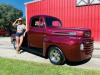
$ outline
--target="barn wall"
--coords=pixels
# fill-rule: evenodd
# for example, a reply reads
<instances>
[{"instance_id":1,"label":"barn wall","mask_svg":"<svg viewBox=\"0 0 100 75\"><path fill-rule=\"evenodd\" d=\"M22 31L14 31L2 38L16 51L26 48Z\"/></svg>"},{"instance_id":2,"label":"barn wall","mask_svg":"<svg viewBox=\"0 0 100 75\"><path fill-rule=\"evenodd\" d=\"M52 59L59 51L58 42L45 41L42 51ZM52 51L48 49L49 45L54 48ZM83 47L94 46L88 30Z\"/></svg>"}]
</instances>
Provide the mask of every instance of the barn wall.
<instances>
[{"instance_id":1,"label":"barn wall","mask_svg":"<svg viewBox=\"0 0 100 75\"><path fill-rule=\"evenodd\" d=\"M94 40L99 41L100 41L100 20L99 22L100 18L100 5L96 5L84 6L77 7L76 4L76 0L43 0L43 1L32 3L30 3L26 5L27 7L27 20L29 25L30 16L31 17L35 15L47 15L54 16L58 18L62 21L63 27L78 27L76 28L83 27L90 28L92 31L92 35L94 38Z\"/></svg>"}]
</instances>

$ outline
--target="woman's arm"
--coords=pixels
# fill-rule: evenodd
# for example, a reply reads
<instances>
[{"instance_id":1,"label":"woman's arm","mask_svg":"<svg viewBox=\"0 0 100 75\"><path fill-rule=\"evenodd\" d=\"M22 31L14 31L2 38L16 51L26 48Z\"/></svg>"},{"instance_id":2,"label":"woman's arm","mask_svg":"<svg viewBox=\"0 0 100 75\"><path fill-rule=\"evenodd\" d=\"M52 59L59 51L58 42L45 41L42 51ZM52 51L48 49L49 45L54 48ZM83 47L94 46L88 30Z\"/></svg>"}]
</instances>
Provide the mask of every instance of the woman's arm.
<instances>
[{"instance_id":1,"label":"woman's arm","mask_svg":"<svg viewBox=\"0 0 100 75\"><path fill-rule=\"evenodd\" d=\"M17 18L14 23L11 25L15 26L18 20Z\"/></svg>"}]
</instances>

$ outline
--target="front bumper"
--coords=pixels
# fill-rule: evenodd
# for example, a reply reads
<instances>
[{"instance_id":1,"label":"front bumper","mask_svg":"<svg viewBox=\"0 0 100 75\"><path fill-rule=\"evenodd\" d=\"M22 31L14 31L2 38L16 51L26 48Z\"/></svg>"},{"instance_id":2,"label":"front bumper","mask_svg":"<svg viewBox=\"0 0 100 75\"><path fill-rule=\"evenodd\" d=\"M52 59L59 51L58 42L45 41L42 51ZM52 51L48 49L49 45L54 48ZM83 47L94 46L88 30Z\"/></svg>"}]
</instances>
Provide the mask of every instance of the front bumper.
<instances>
[{"instance_id":1,"label":"front bumper","mask_svg":"<svg viewBox=\"0 0 100 75\"><path fill-rule=\"evenodd\" d=\"M84 60L92 57L92 55L94 47L93 43L93 39L84 39L82 42L84 46L84 50L80 52L81 54L81 60Z\"/></svg>"},{"instance_id":2,"label":"front bumper","mask_svg":"<svg viewBox=\"0 0 100 75\"><path fill-rule=\"evenodd\" d=\"M70 40L73 41L72 45L71 43L70 45L70 41L65 45L63 47L63 52L67 60L73 62L77 62L89 59L92 57L93 49L93 39L91 38L86 38L78 40L73 39L75 40ZM80 45L83 44L84 46L84 50L80 50Z\"/></svg>"}]
</instances>

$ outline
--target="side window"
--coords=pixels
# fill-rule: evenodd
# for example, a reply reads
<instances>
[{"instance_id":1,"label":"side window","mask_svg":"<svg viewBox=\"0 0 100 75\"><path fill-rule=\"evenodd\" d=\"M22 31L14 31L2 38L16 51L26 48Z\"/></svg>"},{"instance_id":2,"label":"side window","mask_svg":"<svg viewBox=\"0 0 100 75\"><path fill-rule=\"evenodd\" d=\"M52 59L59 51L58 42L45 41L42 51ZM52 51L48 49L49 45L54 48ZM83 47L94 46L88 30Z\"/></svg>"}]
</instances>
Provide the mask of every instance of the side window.
<instances>
[{"instance_id":1,"label":"side window","mask_svg":"<svg viewBox=\"0 0 100 75\"><path fill-rule=\"evenodd\" d=\"M52 17L46 17L46 26L49 27L61 27L62 25L59 19Z\"/></svg>"},{"instance_id":2,"label":"side window","mask_svg":"<svg viewBox=\"0 0 100 75\"><path fill-rule=\"evenodd\" d=\"M44 21L42 17L34 17L36 18L31 18L31 26L34 27L44 27Z\"/></svg>"},{"instance_id":3,"label":"side window","mask_svg":"<svg viewBox=\"0 0 100 75\"><path fill-rule=\"evenodd\" d=\"M36 18L32 17L31 20L31 26L34 27L38 27L39 25L39 18Z\"/></svg>"},{"instance_id":4,"label":"side window","mask_svg":"<svg viewBox=\"0 0 100 75\"><path fill-rule=\"evenodd\" d=\"M44 27L45 23L44 19L45 18L41 17L39 19L39 27Z\"/></svg>"}]
</instances>

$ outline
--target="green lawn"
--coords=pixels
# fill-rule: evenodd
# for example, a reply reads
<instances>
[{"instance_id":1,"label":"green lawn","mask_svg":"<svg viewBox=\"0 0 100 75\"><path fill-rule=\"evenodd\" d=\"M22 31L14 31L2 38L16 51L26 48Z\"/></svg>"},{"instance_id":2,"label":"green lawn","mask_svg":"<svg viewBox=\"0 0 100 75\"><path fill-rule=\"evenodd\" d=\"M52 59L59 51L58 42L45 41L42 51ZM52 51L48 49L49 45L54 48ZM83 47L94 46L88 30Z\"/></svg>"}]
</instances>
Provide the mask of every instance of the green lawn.
<instances>
[{"instance_id":1,"label":"green lawn","mask_svg":"<svg viewBox=\"0 0 100 75\"><path fill-rule=\"evenodd\" d=\"M33 62L29 62L17 60L9 59L0 58L0 75L100 75L100 71L86 70L88 69L84 70L86 69L78 69L70 67L64 66L57 66L48 64L44 64Z\"/></svg>"}]
</instances>

